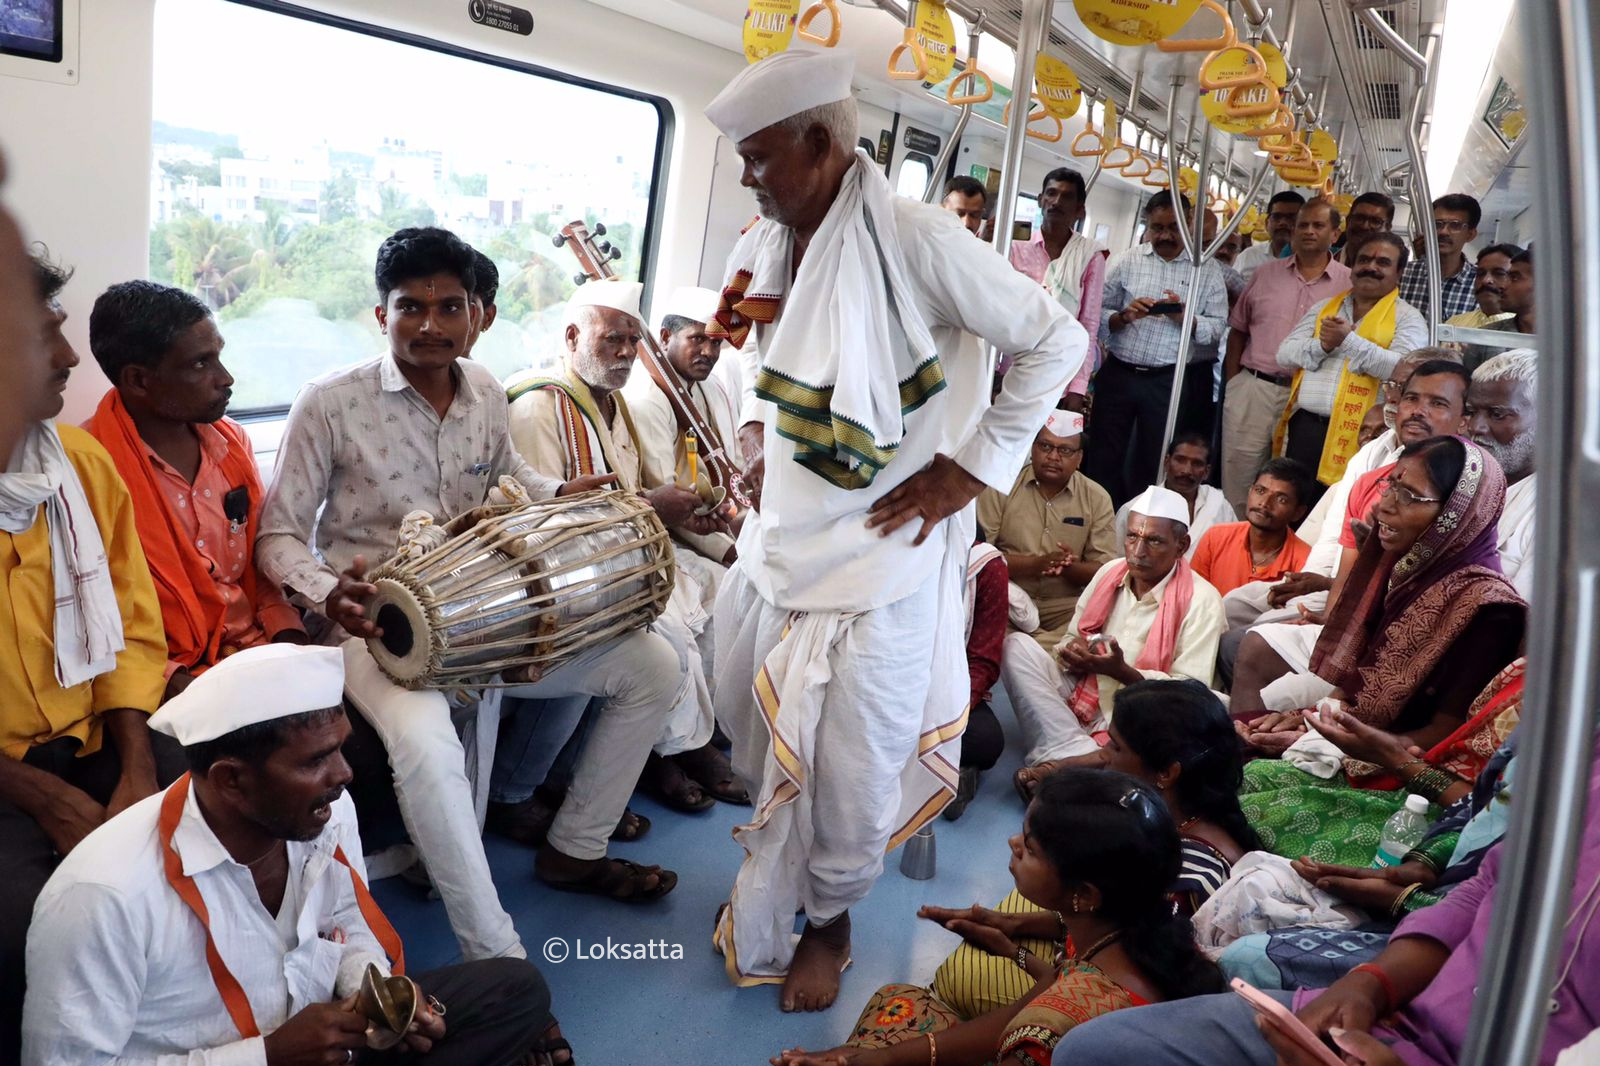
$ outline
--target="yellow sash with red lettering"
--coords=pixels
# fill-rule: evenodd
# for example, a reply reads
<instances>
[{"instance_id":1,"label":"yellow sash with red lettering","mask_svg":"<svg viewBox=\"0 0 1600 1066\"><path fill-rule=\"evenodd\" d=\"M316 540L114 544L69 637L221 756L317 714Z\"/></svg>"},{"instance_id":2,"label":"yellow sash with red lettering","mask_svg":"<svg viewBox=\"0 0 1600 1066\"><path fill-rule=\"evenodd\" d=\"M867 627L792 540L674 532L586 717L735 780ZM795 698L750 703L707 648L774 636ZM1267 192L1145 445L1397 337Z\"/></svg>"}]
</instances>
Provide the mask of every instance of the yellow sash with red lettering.
<instances>
[{"instance_id":1,"label":"yellow sash with red lettering","mask_svg":"<svg viewBox=\"0 0 1600 1066\"><path fill-rule=\"evenodd\" d=\"M1342 363L1328 431L1316 473L1318 481L1329 486L1340 480L1350 459L1359 448L1358 439L1363 415L1379 398L1379 380L1368 375L1352 373L1347 358ZM1355 334L1386 349L1393 341L1396 325L1396 311L1399 295L1396 289L1377 302L1356 326ZM1295 373L1288 402L1274 432L1273 454L1283 456L1288 424L1297 404L1298 395L1305 371L1301 369ZM1319 337L1323 321L1338 313L1348 292L1335 297L1318 311L1314 335Z\"/></svg>"},{"instance_id":2,"label":"yellow sash with red lettering","mask_svg":"<svg viewBox=\"0 0 1600 1066\"><path fill-rule=\"evenodd\" d=\"M207 962L225 1007L242 1037L251 1039L261 1035L245 992L222 958L211 932L208 908L193 878L183 872L182 860L171 844L190 786L190 774L186 773L166 791L161 804L158 825L158 838L167 880L200 922L205 933ZM392 973L404 974L403 947L399 936L383 914L364 882L350 864L341 847L336 847L333 857L347 868L362 917L390 960Z\"/></svg>"}]
</instances>

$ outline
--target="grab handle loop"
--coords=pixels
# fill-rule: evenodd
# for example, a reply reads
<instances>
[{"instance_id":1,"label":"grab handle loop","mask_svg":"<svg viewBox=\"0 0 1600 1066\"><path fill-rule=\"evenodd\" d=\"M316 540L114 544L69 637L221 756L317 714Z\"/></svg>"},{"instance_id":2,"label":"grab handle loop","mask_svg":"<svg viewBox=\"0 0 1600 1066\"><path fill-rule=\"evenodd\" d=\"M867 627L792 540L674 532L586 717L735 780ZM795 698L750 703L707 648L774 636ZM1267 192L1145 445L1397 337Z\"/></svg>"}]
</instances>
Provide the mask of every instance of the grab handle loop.
<instances>
[{"instance_id":1,"label":"grab handle loop","mask_svg":"<svg viewBox=\"0 0 1600 1066\"><path fill-rule=\"evenodd\" d=\"M797 24L796 32L801 39L828 48L834 47L839 43L841 27L840 16L835 0L819 0L805 11ZM811 32L810 27L815 18L824 12L830 17L830 30L825 36Z\"/></svg>"}]
</instances>

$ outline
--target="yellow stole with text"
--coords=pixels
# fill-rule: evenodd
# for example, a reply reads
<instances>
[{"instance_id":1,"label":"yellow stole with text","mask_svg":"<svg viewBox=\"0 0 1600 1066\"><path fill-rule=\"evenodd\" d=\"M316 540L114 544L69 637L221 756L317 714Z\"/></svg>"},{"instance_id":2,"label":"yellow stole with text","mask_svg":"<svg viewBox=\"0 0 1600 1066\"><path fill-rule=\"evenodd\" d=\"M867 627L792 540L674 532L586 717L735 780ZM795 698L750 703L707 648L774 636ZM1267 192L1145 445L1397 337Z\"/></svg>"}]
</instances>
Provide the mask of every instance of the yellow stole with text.
<instances>
[{"instance_id":1,"label":"yellow stole with text","mask_svg":"<svg viewBox=\"0 0 1600 1066\"><path fill-rule=\"evenodd\" d=\"M1358 439L1363 415L1379 398L1379 381L1369 375L1353 373L1346 358L1342 363L1328 431L1316 471L1317 481L1329 486L1340 480L1350 459L1359 448ZM1356 326L1355 335L1387 349L1394 339L1399 293L1396 289L1376 303ZM1273 455L1283 456L1289 421L1295 408L1305 371L1301 368L1294 376L1289 400L1275 430L1273 441ZM1348 293L1342 293L1318 310L1314 336L1320 337L1321 324L1339 311Z\"/></svg>"}]
</instances>

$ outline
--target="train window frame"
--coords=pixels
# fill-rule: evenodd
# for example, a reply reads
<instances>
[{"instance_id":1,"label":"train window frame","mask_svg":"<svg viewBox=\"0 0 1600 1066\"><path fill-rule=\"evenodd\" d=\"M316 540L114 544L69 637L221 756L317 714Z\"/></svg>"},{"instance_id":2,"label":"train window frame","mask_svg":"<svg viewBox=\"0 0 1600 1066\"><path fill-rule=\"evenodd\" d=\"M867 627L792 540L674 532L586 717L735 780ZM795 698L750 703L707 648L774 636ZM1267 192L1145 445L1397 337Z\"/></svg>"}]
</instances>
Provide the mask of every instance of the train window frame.
<instances>
[{"instance_id":1,"label":"train window frame","mask_svg":"<svg viewBox=\"0 0 1600 1066\"><path fill-rule=\"evenodd\" d=\"M935 160L924 153L915 151L907 151L900 159L896 173L896 188L900 195L908 196L915 199L921 199L925 193L928 185L933 181ZM911 193L899 191L900 183L903 179L906 167L913 164L922 168L926 173L926 177L922 183L922 187L913 197Z\"/></svg>"},{"instance_id":2,"label":"train window frame","mask_svg":"<svg viewBox=\"0 0 1600 1066\"><path fill-rule=\"evenodd\" d=\"M660 221L664 214L670 178L669 162L676 134L676 114L668 98L562 71L529 61L482 50L393 27L379 25L353 17L311 9L283 0L216 0L219 2L279 15L482 64L644 103L655 111L657 122L657 132L651 164L651 180L639 248L639 275L634 279L644 284L646 316L659 255ZM287 403L228 410L227 417L242 424L273 422L285 418L292 404Z\"/></svg>"}]
</instances>

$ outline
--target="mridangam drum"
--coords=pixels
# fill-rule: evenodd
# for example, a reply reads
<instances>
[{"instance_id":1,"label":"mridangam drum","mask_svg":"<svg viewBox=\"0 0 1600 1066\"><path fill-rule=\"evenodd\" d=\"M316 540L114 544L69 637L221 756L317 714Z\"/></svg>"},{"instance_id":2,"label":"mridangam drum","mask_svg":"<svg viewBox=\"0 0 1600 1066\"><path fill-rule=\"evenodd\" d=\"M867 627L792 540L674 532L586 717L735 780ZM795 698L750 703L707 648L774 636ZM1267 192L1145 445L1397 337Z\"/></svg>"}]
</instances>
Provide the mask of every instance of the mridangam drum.
<instances>
[{"instance_id":1,"label":"mridangam drum","mask_svg":"<svg viewBox=\"0 0 1600 1066\"><path fill-rule=\"evenodd\" d=\"M637 495L604 490L517 506L480 509L481 520L421 554L401 552L367 576L378 592L367 610L383 633L367 642L380 668L398 684L408 688L490 687L538 678L584 650L653 621L664 609L673 588L675 570L669 535L650 505ZM504 682L497 676L508 670L519 676Z\"/></svg>"}]
</instances>

